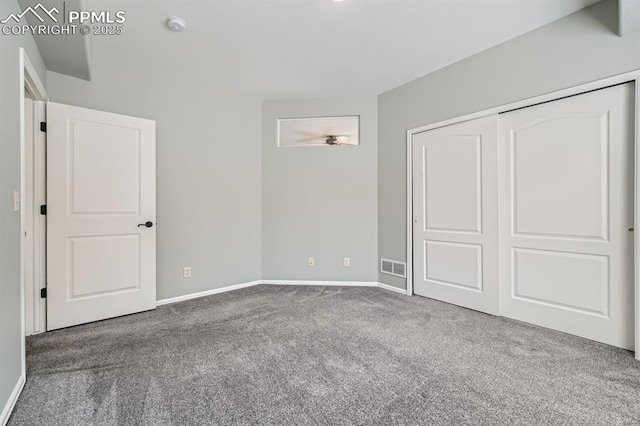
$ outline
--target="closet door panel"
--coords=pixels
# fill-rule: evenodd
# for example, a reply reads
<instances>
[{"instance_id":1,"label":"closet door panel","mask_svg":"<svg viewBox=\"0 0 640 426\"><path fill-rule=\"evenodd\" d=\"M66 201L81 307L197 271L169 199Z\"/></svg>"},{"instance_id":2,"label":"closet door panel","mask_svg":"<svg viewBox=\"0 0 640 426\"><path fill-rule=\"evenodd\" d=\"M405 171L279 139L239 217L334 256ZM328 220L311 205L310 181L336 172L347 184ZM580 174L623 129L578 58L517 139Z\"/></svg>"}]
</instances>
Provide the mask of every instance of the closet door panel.
<instances>
[{"instance_id":1,"label":"closet door panel","mask_svg":"<svg viewBox=\"0 0 640 426\"><path fill-rule=\"evenodd\" d=\"M633 225L633 84L625 84L506 113L499 116L501 195L501 239L500 250L502 315L628 349L634 348L633 314L633 234L627 230Z\"/></svg>"},{"instance_id":2,"label":"closet door panel","mask_svg":"<svg viewBox=\"0 0 640 426\"><path fill-rule=\"evenodd\" d=\"M414 291L417 294L499 316L498 257L497 136L497 116L490 116L413 135L413 201Z\"/></svg>"}]
</instances>

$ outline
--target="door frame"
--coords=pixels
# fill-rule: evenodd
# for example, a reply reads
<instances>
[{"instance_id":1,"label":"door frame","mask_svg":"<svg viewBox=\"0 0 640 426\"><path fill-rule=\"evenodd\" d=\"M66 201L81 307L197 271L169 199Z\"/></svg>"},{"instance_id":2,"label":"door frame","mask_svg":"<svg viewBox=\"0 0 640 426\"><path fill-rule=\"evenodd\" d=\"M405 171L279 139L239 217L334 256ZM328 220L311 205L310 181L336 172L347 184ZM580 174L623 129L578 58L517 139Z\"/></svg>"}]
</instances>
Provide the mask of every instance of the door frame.
<instances>
[{"instance_id":1,"label":"door frame","mask_svg":"<svg viewBox=\"0 0 640 426\"><path fill-rule=\"evenodd\" d=\"M29 183L22 196L24 212L27 219L25 226L26 251L25 260L25 335L27 336L44 332L46 328L46 299L40 297L41 289L46 286L46 217L40 213L40 205L46 205L46 134L40 130L40 123L45 121L46 109L46 102L34 100L35 96L30 90L28 102L25 98L25 104L30 103L31 107L26 108L25 115L25 184Z\"/></svg>"},{"instance_id":2,"label":"door frame","mask_svg":"<svg viewBox=\"0 0 640 426\"><path fill-rule=\"evenodd\" d=\"M37 102L47 102L47 97L46 90L30 60L24 48L19 47L19 57L20 123L20 193L22 198L26 192L26 155L25 151L27 139L25 128L25 90L29 91ZM25 296L26 290L25 274L26 260L28 255L24 237L26 229L26 212L24 208L25 202L20 199L20 243L21 261L20 286L21 333L22 377L26 378L26 337L25 333L26 321Z\"/></svg>"},{"instance_id":3,"label":"door frame","mask_svg":"<svg viewBox=\"0 0 640 426\"><path fill-rule=\"evenodd\" d=\"M634 227L640 226L640 83L640 69L583 84L491 108L407 130L406 134L407 162L407 211L406 234L407 267L406 292L408 296L413 296L413 153L413 135L446 126L492 115L496 115L510 111L560 99L619 84L631 82L635 83L634 145L635 149L634 168ZM635 351L635 358L640 361L640 239L637 231L634 235L634 275L635 305L634 311Z\"/></svg>"}]
</instances>

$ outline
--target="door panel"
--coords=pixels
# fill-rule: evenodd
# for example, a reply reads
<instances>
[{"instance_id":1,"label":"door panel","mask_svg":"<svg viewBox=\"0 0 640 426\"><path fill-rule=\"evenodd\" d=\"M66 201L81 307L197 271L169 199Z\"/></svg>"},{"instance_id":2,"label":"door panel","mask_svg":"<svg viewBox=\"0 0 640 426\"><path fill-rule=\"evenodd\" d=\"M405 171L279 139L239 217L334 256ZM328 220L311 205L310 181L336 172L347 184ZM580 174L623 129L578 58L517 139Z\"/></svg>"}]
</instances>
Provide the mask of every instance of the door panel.
<instances>
[{"instance_id":1,"label":"door panel","mask_svg":"<svg viewBox=\"0 0 640 426\"><path fill-rule=\"evenodd\" d=\"M71 156L71 173L72 197L70 214L140 214L140 179L141 175L140 142L140 130L109 125L110 126L76 121L71 123L71 131L74 135ZM95 171L105 167L105 165L118 173L96 173ZM102 194L96 198L96 193Z\"/></svg>"},{"instance_id":2,"label":"door panel","mask_svg":"<svg viewBox=\"0 0 640 426\"><path fill-rule=\"evenodd\" d=\"M155 308L155 227L138 227L139 224L149 221L155 222L155 123L152 121L52 103L48 103L48 145L47 149L48 207L48 262L47 329L50 330Z\"/></svg>"},{"instance_id":3,"label":"door panel","mask_svg":"<svg viewBox=\"0 0 640 426\"><path fill-rule=\"evenodd\" d=\"M71 262L70 297L74 300L90 296L111 294L128 290L140 290L140 264L139 260L140 246L140 235L111 235L109 236L93 236L73 237L68 239L69 255Z\"/></svg>"},{"instance_id":4,"label":"door panel","mask_svg":"<svg viewBox=\"0 0 640 426\"><path fill-rule=\"evenodd\" d=\"M513 192L517 195L514 199L514 230L516 234L581 238L607 240L608 166L608 112L604 111L593 114L579 114L567 113L545 118L514 131L512 136ZM539 106L536 110L552 107ZM519 113L525 115L530 111ZM548 207L541 209L542 204Z\"/></svg>"},{"instance_id":5,"label":"door panel","mask_svg":"<svg viewBox=\"0 0 640 426\"><path fill-rule=\"evenodd\" d=\"M433 241L425 240L425 280L441 283L446 285L459 286L463 288L472 289L482 291L482 245L476 244L468 244ZM455 268L450 267L453 264L457 264Z\"/></svg>"},{"instance_id":6,"label":"door panel","mask_svg":"<svg viewBox=\"0 0 640 426\"><path fill-rule=\"evenodd\" d=\"M422 154L424 167L423 172L424 196L424 221L426 230L433 231L456 231L480 233L481 213L481 135L461 135L453 134L438 143L433 142L423 146ZM418 134L415 139L419 144L422 139Z\"/></svg>"},{"instance_id":7,"label":"door panel","mask_svg":"<svg viewBox=\"0 0 640 426\"><path fill-rule=\"evenodd\" d=\"M514 273L513 282L514 288L513 295L519 299L545 303L552 306L556 306L605 316L609 314L608 291L609 262L606 256L530 249L514 248L512 257Z\"/></svg>"},{"instance_id":8,"label":"door panel","mask_svg":"<svg viewBox=\"0 0 640 426\"><path fill-rule=\"evenodd\" d=\"M496 116L491 116L413 135L413 146L414 272L414 293L496 315L499 315L497 197L497 139Z\"/></svg>"},{"instance_id":9,"label":"door panel","mask_svg":"<svg viewBox=\"0 0 640 426\"><path fill-rule=\"evenodd\" d=\"M502 313L506 316L629 349L633 349L633 234L626 230L633 225L633 186L630 178L633 174L633 84L626 84L507 113L499 116L501 165L501 252Z\"/></svg>"}]
</instances>

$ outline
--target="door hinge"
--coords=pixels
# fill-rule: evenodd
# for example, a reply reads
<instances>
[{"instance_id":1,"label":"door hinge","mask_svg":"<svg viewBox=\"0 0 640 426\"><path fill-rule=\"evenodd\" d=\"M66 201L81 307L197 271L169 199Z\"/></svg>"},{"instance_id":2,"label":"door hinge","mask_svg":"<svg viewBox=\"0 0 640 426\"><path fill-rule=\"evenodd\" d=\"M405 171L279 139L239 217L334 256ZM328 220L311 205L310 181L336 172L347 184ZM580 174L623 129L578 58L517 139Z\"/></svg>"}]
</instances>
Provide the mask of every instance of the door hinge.
<instances>
[{"instance_id":1,"label":"door hinge","mask_svg":"<svg viewBox=\"0 0 640 426\"><path fill-rule=\"evenodd\" d=\"M40 297L42 298L46 298L47 296L47 288L42 288L40 292Z\"/></svg>"},{"instance_id":2,"label":"door hinge","mask_svg":"<svg viewBox=\"0 0 640 426\"><path fill-rule=\"evenodd\" d=\"M45 122L40 122L40 128L41 132L45 132L46 134L47 130L47 123Z\"/></svg>"},{"instance_id":3,"label":"door hinge","mask_svg":"<svg viewBox=\"0 0 640 426\"><path fill-rule=\"evenodd\" d=\"M42 215L46 215L47 213L47 206L45 205L41 205L40 208L40 214Z\"/></svg>"}]
</instances>

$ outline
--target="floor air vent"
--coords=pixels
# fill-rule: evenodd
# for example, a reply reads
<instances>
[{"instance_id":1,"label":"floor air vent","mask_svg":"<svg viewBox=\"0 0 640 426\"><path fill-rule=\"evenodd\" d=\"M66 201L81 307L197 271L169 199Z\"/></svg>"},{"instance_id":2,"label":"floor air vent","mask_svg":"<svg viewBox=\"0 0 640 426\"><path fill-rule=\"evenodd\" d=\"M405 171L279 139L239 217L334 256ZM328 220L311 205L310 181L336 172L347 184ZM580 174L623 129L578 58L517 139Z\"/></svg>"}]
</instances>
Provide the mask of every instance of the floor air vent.
<instances>
[{"instance_id":1,"label":"floor air vent","mask_svg":"<svg viewBox=\"0 0 640 426\"><path fill-rule=\"evenodd\" d=\"M380 263L381 265L381 272L387 274L401 277L406 278L406 263L385 259L381 259Z\"/></svg>"}]
</instances>

